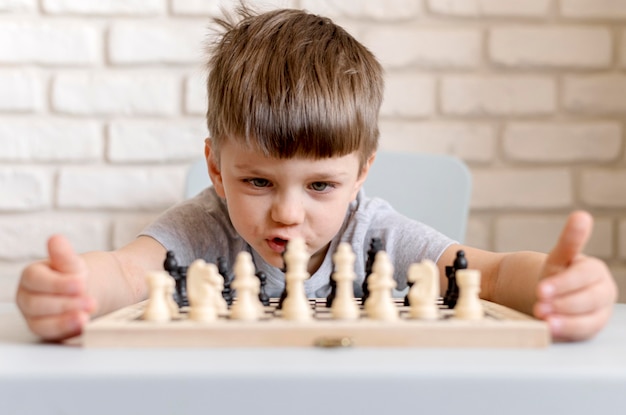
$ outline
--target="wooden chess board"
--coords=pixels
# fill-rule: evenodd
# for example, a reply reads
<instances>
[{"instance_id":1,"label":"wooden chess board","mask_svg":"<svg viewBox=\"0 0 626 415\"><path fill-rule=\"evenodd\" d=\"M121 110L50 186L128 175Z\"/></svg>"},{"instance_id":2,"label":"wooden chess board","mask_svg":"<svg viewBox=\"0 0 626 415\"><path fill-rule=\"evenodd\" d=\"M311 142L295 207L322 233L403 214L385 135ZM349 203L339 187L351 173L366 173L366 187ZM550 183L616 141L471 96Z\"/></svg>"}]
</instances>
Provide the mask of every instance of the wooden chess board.
<instances>
[{"instance_id":1,"label":"wooden chess board","mask_svg":"<svg viewBox=\"0 0 626 415\"><path fill-rule=\"evenodd\" d=\"M500 305L482 300L485 316L481 321L462 320L454 317L454 310L449 309L439 301L439 318L433 321L408 319L408 307L402 305L403 299L396 299L401 318L393 323L369 319L362 314L361 318L353 321L333 320L325 299L309 299L314 318L308 322L298 322L282 319L280 310L276 308L277 300L272 299L261 320L252 322L231 320L227 313L214 322L198 322L187 318L187 307L182 308L180 317L165 323L145 321L141 318L146 301L119 310L88 323L83 333L83 346L88 347L314 347L445 347L530 348L545 347L550 344L550 334L546 323Z\"/></svg>"}]
</instances>

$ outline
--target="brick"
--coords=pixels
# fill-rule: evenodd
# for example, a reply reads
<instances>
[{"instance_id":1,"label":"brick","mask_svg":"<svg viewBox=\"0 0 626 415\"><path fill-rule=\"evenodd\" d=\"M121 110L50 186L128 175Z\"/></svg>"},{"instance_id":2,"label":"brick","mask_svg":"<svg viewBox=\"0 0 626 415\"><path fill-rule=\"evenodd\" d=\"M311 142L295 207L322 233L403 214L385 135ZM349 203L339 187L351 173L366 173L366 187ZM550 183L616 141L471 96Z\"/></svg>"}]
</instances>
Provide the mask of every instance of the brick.
<instances>
[{"instance_id":1,"label":"brick","mask_svg":"<svg viewBox=\"0 0 626 415\"><path fill-rule=\"evenodd\" d=\"M21 273L27 264L27 262L5 262L0 259L0 302L7 303L11 303L15 301L15 293L16 293Z\"/></svg>"},{"instance_id":2,"label":"brick","mask_svg":"<svg viewBox=\"0 0 626 415\"><path fill-rule=\"evenodd\" d=\"M602 162L615 160L619 157L622 145L622 129L620 124L616 122L565 123L527 122L525 123L513 123L506 126L503 135L503 150L508 159L517 161L548 163L592 162Z\"/></svg>"},{"instance_id":3,"label":"brick","mask_svg":"<svg viewBox=\"0 0 626 415\"><path fill-rule=\"evenodd\" d=\"M0 0L0 12L15 12L32 11L36 10L37 6L37 0Z\"/></svg>"},{"instance_id":4,"label":"brick","mask_svg":"<svg viewBox=\"0 0 626 415\"><path fill-rule=\"evenodd\" d=\"M172 0L172 6L171 4L172 13L176 15L198 15L221 16L221 6L229 2L220 1L192 0ZM253 5L256 10L270 10L278 8L297 8L297 0L264 0ZM230 10L238 1L230 0L230 4L227 5Z\"/></svg>"},{"instance_id":5,"label":"brick","mask_svg":"<svg viewBox=\"0 0 626 415\"><path fill-rule=\"evenodd\" d=\"M109 34L108 55L110 61L114 64L142 64L161 63L176 64L197 63L201 62L204 56L204 43L207 32L205 21L196 23L186 21L178 23L143 23L131 22L114 24L111 28Z\"/></svg>"},{"instance_id":6,"label":"brick","mask_svg":"<svg viewBox=\"0 0 626 415\"><path fill-rule=\"evenodd\" d=\"M102 45L98 29L90 25L63 23L64 24L52 23L1 22L0 27L0 62L13 64L18 63L28 63L58 65L77 65L94 64L100 61Z\"/></svg>"},{"instance_id":7,"label":"brick","mask_svg":"<svg viewBox=\"0 0 626 415\"><path fill-rule=\"evenodd\" d=\"M203 119L198 119L191 121L124 121L114 122L109 126L108 160L115 162L131 162L188 160L203 157L204 141L208 134Z\"/></svg>"},{"instance_id":8,"label":"brick","mask_svg":"<svg viewBox=\"0 0 626 415\"><path fill-rule=\"evenodd\" d=\"M179 79L176 75L149 73L89 72L62 73L54 79L52 90L52 105L54 110L63 113L78 115L174 115L179 111L180 99Z\"/></svg>"},{"instance_id":9,"label":"brick","mask_svg":"<svg viewBox=\"0 0 626 415\"><path fill-rule=\"evenodd\" d=\"M98 123L53 119L17 119L13 120L5 119L0 124L0 160L15 161L94 161L103 158L103 144L102 129Z\"/></svg>"},{"instance_id":10,"label":"brick","mask_svg":"<svg viewBox=\"0 0 626 415\"><path fill-rule=\"evenodd\" d=\"M620 260L626 260L626 219L620 219L618 226L618 254Z\"/></svg>"},{"instance_id":11,"label":"brick","mask_svg":"<svg viewBox=\"0 0 626 415\"><path fill-rule=\"evenodd\" d=\"M471 162L486 162L494 159L496 150L496 133L494 127L488 124L478 123L441 123L398 121L382 121L380 125L381 135L381 148L400 151L450 154Z\"/></svg>"},{"instance_id":12,"label":"brick","mask_svg":"<svg viewBox=\"0 0 626 415\"><path fill-rule=\"evenodd\" d=\"M617 285L619 294L618 301L620 303L626 303L626 267L622 265L613 264L610 266L610 270L613 276Z\"/></svg>"},{"instance_id":13,"label":"brick","mask_svg":"<svg viewBox=\"0 0 626 415\"><path fill-rule=\"evenodd\" d=\"M137 16L164 14L167 9L167 4L166 0L118 0L96 1L72 0L42 0L42 8L44 12L52 14L70 14L93 15L115 15L119 14L128 15L139 15Z\"/></svg>"},{"instance_id":14,"label":"brick","mask_svg":"<svg viewBox=\"0 0 626 415\"><path fill-rule=\"evenodd\" d=\"M528 250L549 253L557 243L566 221L566 215L559 216L551 215L536 216L505 216L496 220L495 235L495 251L502 252ZM586 254L602 258L610 258L614 254L613 243L613 225L611 220L606 218L596 218L594 222L594 230L584 250Z\"/></svg>"},{"instance_id":15,"label":"brick","mask_svg":"<svg viewBox=\"0 0 626 415\"><path fill-rule=\"evenodd\" d=\"M474 68L478 66L481 60L482 46L482 35L479 29L461 29L454 27L443 27L431 30L420 28L390 26L374 26L363 32L360 40L372 51L386 68L405 68L409 67L430 68Z\"/></svg>"},{"instance_id":16,"label":"brick","mask_svg":"<svg viewBox=\"0 0 626 415\"><path fill-rule=\"evenodd\" d=\"M491 0L429 0L428 4L430 11L436 14L464 17L478 17L482 16L497 17L543 17L548 14L550 7L550 0L535 0L513 1Z\"/></svg>"},{"instance_id":17,"label":"brick","mask_svg":"<svg viewBox=\"0 0 626 415\"><path fill-rule=\"evenodd\" d=\"M172 205L182 199L186 167L120 167L116 168L98 167L68 167L62 169L59 176L57 195L57 206L63 208L95 209L136 209L159 210Z\"/></svg>"},{"instance_id":18,"label":"brick","mask_svg":"<svg viewBox=\"0 0 626 415\"><path fill-rule=\"evenodd\" d=\"M26 211L42 209L51 206L51 198L52 180L44 170L31 167L25 168L0 167L0 193L2 196L0 199L0 212L5 211Z\"/></svg>"},{"instance_id":19,"label":"brick","mask_svg":"<svg viewBox=\"0 0 626 415\"><path fill-rule=\"evenodd\" d=\"M587 19L591 18L606 19L621 19L626 18L626 3L620 0L560 0L560 12L562 16L573 18L582 18Z\"/></svg>"},{"instance_id":20,"label":"brick","mask_svg":"<svg viewBox=\"0 0 626 415\"><path fill-rule=\"evenodd\" d=\"M530 67L549 68L561 67L581 69L591 69L606 68L611 64L612 54L611 32L606 28L577 26L559 27L518 26L512 27L494 28L490 30L489 41L489 53L491 60L497 64L509 67L522 68Z\"/></svg>"},{"instance_id":21,"label":"brick","mask_svg":"<svg viewBox=\"0 0 626 415\"><path fill-rule=\"evenodd\" d=\"M626 171L617 169L613 170L605 169L587 169L582 172L580 186L581 200L589 206L596 207L602 207L621 208L626 207Z\"/></svg>"},{"instance_id":22,"label":"brick","mask_svg":"<svg viewBox=\"0 0 626 415\"><path fill-rule=\"evenodd\" d=\"M468 219L466 237L464 244L475 248L486 250L492 250L490 243L490 226L487 220L475 218L473 216Z\"/></svg>"},{"instance_id":23,"label":"brick","mask_svg":"<svg viewBox=\"0 0 626 415\"><path fill-rule=\"evenodd\" d=\"M341 1L329 0L300 0L300 7L314 13L319 14L333 18L338 17L347 17L355 19L377 20L381 21L398 20L408 20L420 15L422 8L422 0L388 0L384 1L376 0L345 0Z\"/></svg>"},{"instance_id":24,"label":"brick","mask_svg":"<svg viewBox=\"0 0 626 415\"><path fill-rule=\"evenodd\" d=\"M556 107L556 88L555 81L547 77L513 75L509 76L494 76L487 78L471 76L450 76L443 79L441 87L441 105L443 113L447 115L474 116L488 115L497 116L513 116L546 115L554 112Z\"/></svg>"},{"instance_id":25,"label":"brick","mask_svg":"<svg viewBox=\"0 0 626 415\"><path fill-rule=\"evenodd\" d=\"M625 30L621 32L620 36L620 40L618 44L618 60L619 64L622 68L626 68L626 30Z\"/></svg>"},{"instance_id":26,"label":"brick","mask_svg":"<svg viewBox=\"0 0 626 415\"><path fill-rule=\"evenodd\" d=\"M96 250L106 250L110 249L108 240L109 230L108 220L102 217L95 217L89 214L63 213L42 213L37 214L21 214L7 215L0 217L0 259L17 260L27 260L47 257L47 239L54 234L63 234L70 240L76 251L81 252Z\"/></svg>"},{"instance_id":27,"label":"brick","mask_svg":"<svg viewBox=\"0 0 626 415\"><path fill-rule=\"evenodd\" d=\"M35 73L28 70L0 70L0 111L11 112L31 112L39 110L43 105L43 97L44 95L42 82Z\"/></svg>"},{"instance_id":28,"label":"brick","mask_svg":"<svg viewBox=\"0 0 626 415\"><path fill-rule=\"evenodd\" d=\"M563 106L568 111L577 114L626 114L626 101L623 96L626 96L626 77L619 75L592 75L590 76L575 76L565 77L563 89Z\"/></svg>"},{"instance_id":29,"label":"brick","mask_svg":"<svg viewBox=\"0 0 626 415\"><path fill-rule=\"evenodd\" d=\"M435 112L436 83L434 78L427 76L416 75L411 73L391 73L386 75L385 84L385 94L381 110L381 116L420 117L431 115Z\"/></svg>"},{"instance_id":30,"label":"brick","mask_svg":"<svg viewBox=\"0 0 626 415\"><path fill-rule=\"evenodd\" d=\"M113 223L113 249L117 249L122 247L134 240L146 226L156 219L157 215L149 213L141 213L143 214L130 215L126 215L116 218Z\"/></svg>"},{"instance_id":31,"label":"brick","mask_svg":"<svg viewBox=\"0 0 626 415\"><path fill-rule=\"evenodd\" d=\"M196 72L186 78L184 88L184 108L186 114L199 115L205 116L207 111L207 89L206 82L207 74Z\"/></svg>"},{"instance_id":32,"label":"brick","mask_svg":"<svg viewBox=\"0 0 626 415\"><path fill-rule=\"evenodd\" d=\"M499 169L492 168L488 169L472 169L473 182L471 206L476 209L495 208L536 209L569 208L573 201L572 189L573 185L571 174L567 169L547 168L527 170Z\"/></svg>"}]
</instances>

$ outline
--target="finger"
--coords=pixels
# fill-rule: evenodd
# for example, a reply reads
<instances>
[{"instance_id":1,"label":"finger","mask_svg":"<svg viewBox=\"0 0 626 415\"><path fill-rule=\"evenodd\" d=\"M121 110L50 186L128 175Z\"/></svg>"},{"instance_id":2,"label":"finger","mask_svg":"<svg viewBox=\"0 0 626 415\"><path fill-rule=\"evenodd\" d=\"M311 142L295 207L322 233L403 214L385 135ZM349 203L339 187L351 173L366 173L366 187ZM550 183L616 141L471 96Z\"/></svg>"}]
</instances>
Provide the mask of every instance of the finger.
<instances>
[{"instance_id":1,"label":"finger","mask_svg":"<svg viewBox=\"0 0 626 415\"><path fill-rule=\"evenodd\" d=\"M79 274L61 274L51 269L47 263L36 263L29 266L24 270L20 279L20 284L18 292L23 289L29 292L38 293L56 294L61 295L76 295L85 292L85 279L83 275Z\"/></svg>"},{"instance_id":2,"label":"finger","mask_svg":"<svg viewBox=\"0 0 626 415\"><path fill-rule=\"evenodd\" d=\"M554 341L579 341L589 339L599 332L607 323L612 313L613 307L606 307L598 310L594 313L571 316L556 315L552 315L546 318L549 327Z\"/></svg>"},{"instance_id":3,"label":"finger","mask_svg":"<svg viewBox=\"0 0 626 415\"><path fill-rule=\"evenodd\" d=\"M593 226L593 219L589 213L582 211L576 211L569 216L557 243L546 260L544 276L548 276L557 273L568 266L584 248L591 234Z\"/></svg>"},{"instance_id":4,"label":"finger","mask_svg":"<svg viewBox=\"0 0 626 415\"><path fill-rule=\"evenodd\" d=\"M599 309L611 306L615 302L616 290L613 285L598 282L582 290L575 291L548 301L539 301L534 308L534 314L541 319L553 314L568 315L578 315L592 313Z\"/></svg>"},{"instance_id":5,"label":"finger","mask_svg":"<svg viewBox=\"0 0 626 415\"><path fill-rule=\"evenodd\" d=\"M537 292L539 300L546 300L585 288L585 287L596 283L600 280L612 281L611 275L605 263L595 258L582 256L578 256L569 267L556 274L544 278L538 283Z\"/></svg>"},{"instance_id":6,"label":"finger","mask_svg":"<svg viewBox=\"0 0 626 415\"><path fill-rule=\"evenodd\" d=\"M85 270L85 265L82 259L74 250L68 239L61 235L54 235L48 239L48 248L50 267L55 270L65 274L80 273Z\"/></svg>"},{"instance_id":7,"label":"finger","mask_svg":"<svg viewBox=\"0 0 626 415\"><path fill-rule=\"evenodd\" d=\"M52 341L58 341L72 337L81 333L82 329L89 320L88 314L84 312L69 312L62 315L27 319L28 325L31 331L45 340Z\"/></svg>"},{"instance_id":8,"label":"finger","mask_svg":"<svg viewBox=\"0 0 626 415\"><path fill-rule=\"evenodd\" d=\"M94 299L89 296L56 296L36 294L17 295L16 302L25 317L38 317L59 315L71 312L82 311L88 313L92 313L95 309L96 304Z\"/></svg>"}]
</instances>

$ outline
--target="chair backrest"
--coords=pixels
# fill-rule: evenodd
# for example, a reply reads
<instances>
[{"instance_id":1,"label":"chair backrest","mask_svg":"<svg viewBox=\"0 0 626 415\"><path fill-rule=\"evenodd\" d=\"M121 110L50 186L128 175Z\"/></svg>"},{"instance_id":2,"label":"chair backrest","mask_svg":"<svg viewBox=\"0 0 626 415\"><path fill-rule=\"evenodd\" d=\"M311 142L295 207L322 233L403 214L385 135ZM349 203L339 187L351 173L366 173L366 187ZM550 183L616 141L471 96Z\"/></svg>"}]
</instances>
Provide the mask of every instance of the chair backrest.
<instances>
[{"instance_id":1,"label":"chair backrest","mask_svg":"<svg viewBox=\"0 0 626 415\"><path fill-rule=\"evenodd\" d=\"M459 242L464 242L468 217L472 182L470 173L465 163L454 157L446 155L414 153L399 153L379 151L363 188L367 196L384 198L399 212L411 218L416 219L429 225ZM185 197L192 197L211 184L208 174L205 160L201 159L195 162L188 171L185 192Z\"/></svg>"}]
</instances>

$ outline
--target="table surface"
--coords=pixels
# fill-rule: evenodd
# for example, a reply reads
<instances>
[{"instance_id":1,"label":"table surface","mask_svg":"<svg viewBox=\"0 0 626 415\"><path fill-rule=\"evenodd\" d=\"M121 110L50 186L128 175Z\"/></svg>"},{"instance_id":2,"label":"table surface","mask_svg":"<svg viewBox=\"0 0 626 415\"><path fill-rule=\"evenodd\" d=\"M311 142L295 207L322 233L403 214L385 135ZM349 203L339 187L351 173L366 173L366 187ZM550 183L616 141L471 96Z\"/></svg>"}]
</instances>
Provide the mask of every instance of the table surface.
<instances>
[{"instance_id":1,"label":"table surface","mask_svg":"<svg viewBox=\"0 0 626 415\"><path fill-rule=\"evenodd\" d=\"M394 412L427 410L439 414L543 414L566 414L623 413L626 407L626 304L616 304L610 324L591 341L554 344L544 349L496 349L360 348L338 349L294 348L234 349L83 349L77 341L75 345L43 344L32 335L13 304L0 304L0 414L149 414L236 413L312 414L327 413L386 414Z\"/></svg>"}]
</instances>

